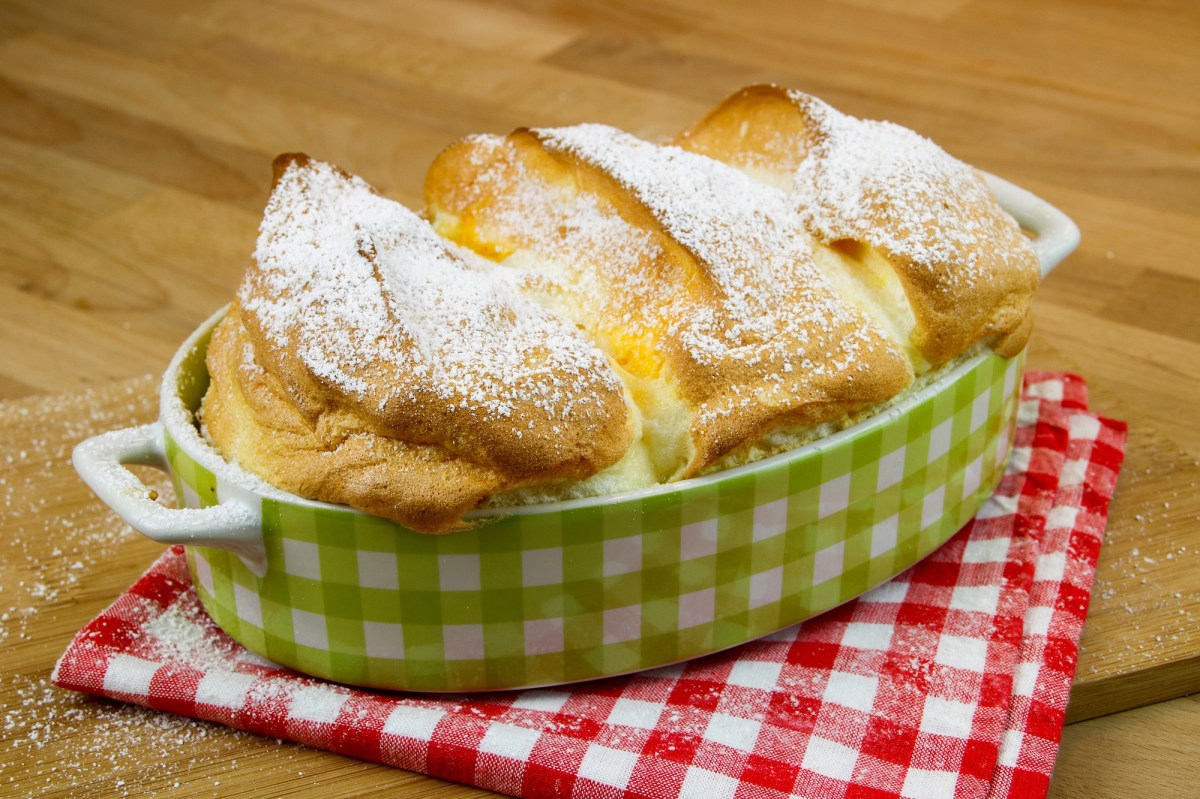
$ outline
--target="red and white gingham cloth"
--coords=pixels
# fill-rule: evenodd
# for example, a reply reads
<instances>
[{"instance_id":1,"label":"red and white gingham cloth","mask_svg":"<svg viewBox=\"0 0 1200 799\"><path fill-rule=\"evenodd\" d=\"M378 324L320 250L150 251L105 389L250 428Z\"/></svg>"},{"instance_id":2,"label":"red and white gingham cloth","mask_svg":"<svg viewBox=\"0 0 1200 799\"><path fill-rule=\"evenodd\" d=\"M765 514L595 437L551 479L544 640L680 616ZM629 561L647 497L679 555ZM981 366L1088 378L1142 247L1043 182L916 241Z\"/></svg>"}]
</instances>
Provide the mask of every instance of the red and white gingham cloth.
<instances>
[{"instance_id":1,"label":"red and white gingham cloth","mask_svg":"<svg viewBox=\"0 0 1200 799\"><path fill-rule=\"evenodd\" d=\"M181 548L171 548L125 595L78 634L55 668L54 681L60 686L136 703L517 796L530 797L765 799L788 797L1043 797L1048 790L1107 512L1125 449L1125 425L1086 412L1086 384L1074 376L1034 372L1026 377L1013 452L1002 484L977 518L927 559L886 584L818 618L731 651L655 671L561 688L474 695L406 695L350 688L297 675L247 652L211 624L191 588Z\"/></svg>"}]
</instances>

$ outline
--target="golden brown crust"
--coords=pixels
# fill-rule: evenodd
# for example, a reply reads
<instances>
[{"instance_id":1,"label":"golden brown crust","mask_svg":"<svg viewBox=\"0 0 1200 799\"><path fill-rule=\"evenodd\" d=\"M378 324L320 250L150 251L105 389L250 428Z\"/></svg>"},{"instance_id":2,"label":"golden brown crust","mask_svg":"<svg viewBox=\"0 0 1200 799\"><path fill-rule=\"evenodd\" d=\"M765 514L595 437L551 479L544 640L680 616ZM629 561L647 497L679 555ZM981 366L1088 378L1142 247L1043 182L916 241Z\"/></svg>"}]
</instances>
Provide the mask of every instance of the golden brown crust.
<instances>
[{"instance_id":1,"label":"golden brown crust","mask_svg":"<svg viewBox=\"0 0 1200 799\"><path fill-rule=\"evenodd\" d=\"M263 221L256 257L230 313L213 337L208 356L213 383L203 414L210 436L221 451L277 486L310 497L345 504L397 520L426 533L461 527L461 516L497 491L587 477L619 460L630 444L634 424L621 382L602 355L570 325L530 303L496 277L488 263L451 249L414 215L339 170L300 156L277 161L277 181Z\"/></svg>"},{"instance_id":2,"label":"golden brown crust","mask_svg":"<svg viewBox=\"0 0 1200 799\"><path fill-rule=\"evenodd\" d=\"M399 520L411 528L424 532L440 532L461 527L463 514L479 505L486 497L507 485L503 475L495 470L449 456L439 447L416 445L364 431L358 421L332 412L321 414L315 424L292 402L290 387L255 362L252 355L253 344L236 302L215 330L208 349L207 364L212 380L203 402L202 418L207 436L221 452L279 488L307 498L352 506L369 513Z\"/></svg>"},{"instance_id":3,"label":"golden brown crust","mask_svg":"<svg viewBox=\"0 0 1200 799\"><path fill-rule=\"evenodd\" d=\"M839 113L818 99L776 86L750 86L730 96L676 141L680 146L732 164L759 179L787 189L803 209L811 232L830 246L853 242L884 257L904 288L917 324L911 338L925 359L935 365L949 361L980 341L995 342L998 350L1011 355L1024 347L1030 329L1029 306L1040 275L1037 257L1013 219L1000 208L977 173L916 134L891 124L859 120Z\"/></svg>"},{"instance_id":4,"label":"golden brown crust","mask_svg":"<svg viewBox=\"0 0 1200 799\"><path fill-rule=\"evenodd\" d=\"M795 104L787 91L775 85L760 84L745 87L732 94L712 109L699 121L673 140L677 146L732 165L760 179L771 180L781 188L790 188L793 176L807 152L810 130L803 115L797 113Z\"/></svg>"},{"instance_id":5,"label":"golden brown crust","mask_svg":"<svg viewBox=\"0 0 1200 799\"><path fill-rule=\"evenodd\" d=\"M680 454L664 479L697 474L726 453L781 426L818 424L896 395L912 378L901 348L860 309L837 294L816 272L803 229L780 195L723 166L671 148L661 148L594 125L548 131L519 130L506 137L471 137L451 145L434 163L425 185L428 211L440 233L483 254L504 259L517 270L533 269L536 277L562 276L549 290L562 299L557 308L588 330L642 385L643 413L648 428L672 427L655 445Z\"/></svg>"}]
</instances>

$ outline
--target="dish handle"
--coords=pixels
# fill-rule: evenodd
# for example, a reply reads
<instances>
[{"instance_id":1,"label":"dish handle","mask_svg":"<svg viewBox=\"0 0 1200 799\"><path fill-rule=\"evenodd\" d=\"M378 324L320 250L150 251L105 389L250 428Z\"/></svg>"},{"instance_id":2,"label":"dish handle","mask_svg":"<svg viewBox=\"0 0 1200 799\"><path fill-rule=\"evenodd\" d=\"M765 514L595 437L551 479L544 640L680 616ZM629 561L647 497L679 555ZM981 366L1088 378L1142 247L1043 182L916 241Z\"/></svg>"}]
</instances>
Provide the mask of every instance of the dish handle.
<instances>
[{"instance_id":1,"label":"dish handle","mask_svg":"<svg viewBox=\"0 0 1200 799\"><path fill-rule=\"evenodd\" d=\"M107 432L83 441L74 448L72 459L77 472L96 495L130 526L152 540L169 545L178 544L212 546L235 552L257 577L265 574L267 565L259 511L231 498L224 498L220 504L204 508L168 508L153 500L151 490L125 465L134 464L149 466L169 473L162 428L158 423Z\"/></svg>"},{"instance_id":2,"label":"dish handle","mask_svg":"<svg viewBox=\"0 0 1200 799\"><path fill-rule=\"evenodd\" d=\"M1046 276L1080 244L1080 231L1074 222L1064 213L1031 192L989 173L983 173L984 180L1001 206L1026 230L1032 234L1032 246L1040 261L1042 279Z\"/></svg>"}]
</instances>

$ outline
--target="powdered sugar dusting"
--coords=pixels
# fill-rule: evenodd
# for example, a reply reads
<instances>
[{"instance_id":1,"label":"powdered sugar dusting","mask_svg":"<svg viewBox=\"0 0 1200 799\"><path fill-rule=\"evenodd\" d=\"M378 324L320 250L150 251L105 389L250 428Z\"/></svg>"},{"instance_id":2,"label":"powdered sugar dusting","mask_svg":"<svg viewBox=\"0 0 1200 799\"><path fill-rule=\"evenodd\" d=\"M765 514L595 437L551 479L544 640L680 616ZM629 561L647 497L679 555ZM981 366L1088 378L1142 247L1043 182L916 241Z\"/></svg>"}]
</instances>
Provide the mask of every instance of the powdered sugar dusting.
<instances>
[{"instance_id":1,"label":"powdered sugar dusting","mask_svg":"<svg viewBox=\"0 0 1200 799\"><path fill-rule=\"evenodd\" d=\"M5 710L0 724L13 755L23 758L23 766L18 774L0 772L0 792L13 791L12 796L102 795L116 797L173 796L185 781L189 789L212 788L211 796L219 796L222 779L235 779L239 755L248 756L257 744L253 736L200 721L136 706L103 704L83 695L58 689L43 678L0 677L0 683L19 700L19 706ZM189 753L187 759L180 760L182 753Z\"/></svg>"},{"instance_id":2,"label":"powdered sugar dusting","mask_svg":"<svg viewBox=\"0 0 1200 799\"><path fill-rule=\"evenodd\" d=\"M296 353L313 376L363 404L370 400L393 417L418 416L432 403L484 419L510 418L519 403L552 420L565 420L573 413L595 411L597 392L618 392L621 386L601 353L571 326L523 298L507 280L495 277L493 265L436 237L429 225L399 204L379 196L361 179L342 174L328 164L313 161L302 167L293 162L279 180L267 207L252 268L240 294L243 309L258 321L271 345Z\"/></svg>"},{"instance_id":3,"label":"powdered sugar dusting","mask_svg":"<svg viewBox=\"0 0 1200 799\"><path fill-rule=\"evenodd\" d=\"M785 192L758 182L727 165L676 147L655 145L601 124L538 131L548 149L566 152L607 172L649 208L668 234L696 257L698 264L719 295L718 302L688 308L671 331L697 363L712 366L735 361L755 367L751 381L730 384L731 394L716 404L701 406L698 420L703 424L764 401L761 384L793 382L802 374L807 378L852 375L864 367L859 358L865 348L875 348L883 339L870 320L842 298L815 265L802 218ZM786 404L791 400L781 393L768 401Z\"/></svg>"},{"instance_id":4,"label":"powdered sugar dusting","mask_svg":"<svg viewBox=\"0 0 1200 799\"><path fill-rule=\"evenodd\" d=\"M237 768L237 757L255 743L252 736L203 722L137 707L105 703L49 684L49 666L62 644L62 628L51 623L120 590L122 577L114 579L114 565L145 542L91 496L70 465L71 446L83 438L108 428L146 422L154 417L157 377L148 376L120 384L56 397L38 397L0 403L0 428L10 446L0 457L0 550L8 578L0 581L0 646L11 655L8 672L0 675L0 795L25 797L82 795L127 796L175 796L178 781L188 780L190 787L219 786L224 775ZM144 476L148 485L168 501L173 492L165 475L154 471ZM144 551L150 557L157 549L149 544Z\"/></svg>"},{"instance_id":5,"label":"powdered sugar dusting","mask_svg":"<svg viewBox=\"0 0 1200 799\"><path fill-rule=\"evenodd\" d=\"M662 256L662 250L652 234L630 224L587 191L573 196L571 202L563 202L560 194L539 174L520 160L496 162L497 151L505 146L502 138L491 136L471 137L471 156L475 179L462 190L471 192L474 199L489 197L488 220L501 231L520 231L520 236L537 254L533 257L504 258L506 268L497 273L509 276L513 284L567 318L581 317L590 327L603 326L603 320L619 320L621 335L644 340L653 335L652 312L668 305L675 288L653 280L640 265ZM564 294L587 298L587 303L563 301ZM571 253L587 253L587 257L577 260L570 258ZM645 300L648 307L627 300L633 297Z\"/></svg>"},{"instance_id":6,"label":"powdered sugar dusting","mask_svg":"<svg viewBox=\"0 0 1200 799\"><path fill-rule=\"evenodd\" d=\"M699 259L722 292L721 304L730 324L718 331L714 317L696 319L691 332L698 347L713 356L748 342L766 340L779 333L780 318L775 309L798 279L821 281L811 263L811 250L784 193L758 184L724 164L671 147L658 146L603 125L589 124L540 132L547 147L566 150L608 172L647 205L672 236ZM837 313L836 303L822 310Z\"/></svg>"},{"instance_id":7,"label":"powdered sugar dusting","mask_svg":"<svg viewBox=\"0 0 1200 799\"><path fill-rule=\"evenodd\" d=\"M869 242L926 268L951 264L955 267L943 276L951 289L971 287L980 277L980 252L996 249L1002 258L1006 250L982 246L991 236L986 218L971 212L972 208L987 208L995 204L983 182L970 166L954 158L931 141L910 130L889 122L858 119L842 113L819 100L798 92L790 92L791 99L804 109L813 127L809 149L794 175L794 195L808 226L827 241L850 239Z\"/></svg>"}]
</instances>

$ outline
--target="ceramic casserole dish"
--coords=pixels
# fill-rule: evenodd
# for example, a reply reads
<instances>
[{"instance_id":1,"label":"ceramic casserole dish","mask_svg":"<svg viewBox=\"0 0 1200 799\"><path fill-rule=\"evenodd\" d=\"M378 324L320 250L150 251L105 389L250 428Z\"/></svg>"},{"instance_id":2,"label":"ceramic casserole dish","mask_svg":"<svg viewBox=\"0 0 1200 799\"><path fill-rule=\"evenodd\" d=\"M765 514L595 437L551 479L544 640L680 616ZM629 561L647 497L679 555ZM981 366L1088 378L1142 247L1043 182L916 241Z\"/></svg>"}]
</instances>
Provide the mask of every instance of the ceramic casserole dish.
<instances>
[{"instance_id":1,"label":"ceramic casserole dish","mask_svg":"<svg viewBox=\"0 0 1200 799\"><path fill-rule=\"evenodd\" d=\"M234 639L266 658L317 677L376 688L416 691L479 691L550 685L621 674L694 658L769 634L841 604L908 568L949 538L975 514L1001 478L1011 438L1024 359L982 354L960 363L878 415L809 445L724 472L629 493L542 505L477 511L478 528L437 536L417 534L390 520L289 495L228 463L202 439L194 420L208 383L204 354L219 311L186 340L164 374L159 422L93 437L75 448L74 464L86 482L126 523L158 542L185 545L194 586L211 617ZM1030 193L989 175L988 182L1000 202L1031 234L1045 274L1076 246L1079 232L1068 218ZM157 466L170 472L181 509L165 508L124 464Z\"/></svg>"}]
</instances>

